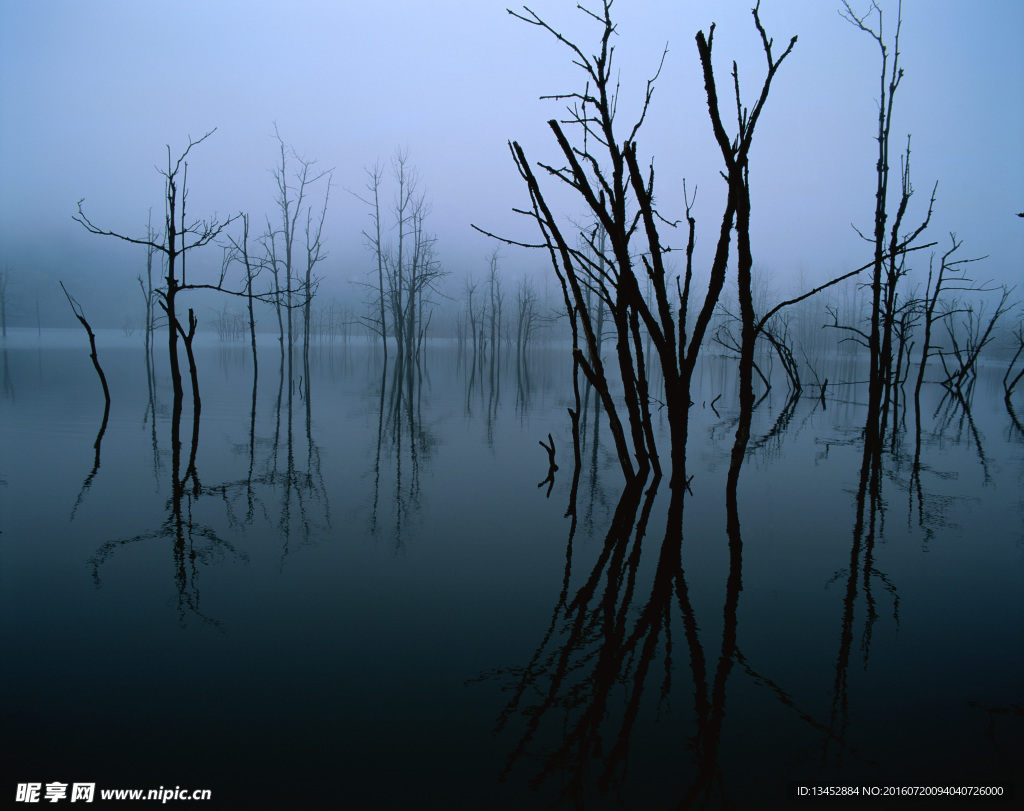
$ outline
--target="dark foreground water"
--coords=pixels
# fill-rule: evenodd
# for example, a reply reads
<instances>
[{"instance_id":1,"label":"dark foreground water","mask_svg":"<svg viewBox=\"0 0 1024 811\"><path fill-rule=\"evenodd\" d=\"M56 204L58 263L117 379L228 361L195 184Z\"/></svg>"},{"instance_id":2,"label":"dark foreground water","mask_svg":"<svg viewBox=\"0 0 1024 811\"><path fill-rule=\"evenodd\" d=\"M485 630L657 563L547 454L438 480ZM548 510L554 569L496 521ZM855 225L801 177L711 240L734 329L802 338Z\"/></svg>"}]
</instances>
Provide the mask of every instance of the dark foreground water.
<instances>
[{"instance_id":1,"label":"dark foreground water","mask_svg":"<svg viewBox=\"0 0 1024 811\"><path fill-rule=\"evenodd\" d=\"M860 479L863 388L831 385L826 409L813 396L787 403L782 384L758 406L737 492L738 534L728 535L725 487L737 415L734 367L709 360L693 408L682 529L669 529L669 487L626 494L601 420L588 410L574 516L566 516L573 485L570 370L562 351L538 349L517 373L514 355L479 367L449 348L432 348L420 373L397 379L367 347L315 348L308 384L298 365L284 387L274 345L263 350L255 405L248 351L209 345L199 355L203 408L196 435L187 392L178 455L172 446L169 380L160 361L152 397L141 348L100 336L114 404L97 450L103 400L80 333L54 339L21 334L0 348L0 732L3 742L1 797L12 802L20 783L94 783L105 788L210 788L219 807L538 808L812 807L790 798L796 786L1000 786L1021 796L1024 755L1024 437L1009 421L995 369L978 383L970 414L942 403L938 385L925 390L918 476L913 409L898 447L886 453L880 487L865 491ZM547 454L537 443L552 434L559 466L549 492Z\"/></svg>"}]
</instances>

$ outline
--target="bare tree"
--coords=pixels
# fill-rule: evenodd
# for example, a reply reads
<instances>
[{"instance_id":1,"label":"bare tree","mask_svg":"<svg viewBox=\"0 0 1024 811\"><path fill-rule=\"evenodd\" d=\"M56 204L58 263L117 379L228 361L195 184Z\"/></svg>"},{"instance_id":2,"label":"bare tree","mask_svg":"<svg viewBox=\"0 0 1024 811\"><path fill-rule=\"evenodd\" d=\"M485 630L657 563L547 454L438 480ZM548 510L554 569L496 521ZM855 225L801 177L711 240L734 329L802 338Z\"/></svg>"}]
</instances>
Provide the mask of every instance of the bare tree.
<instances>
[{"instance_id":1,"label":"bare tree","mask_svg":"<svg viewBox=\"0 0 1024 811\"><path fill-rule=\"evenodd\" d=\"M146 354L147 366L150 362L152 353L152 335L155 330L155 292L153 280L153 263L158 251L155 246L159 240L159 235L153 230L150 210L150 216L147 222L146 265L146 275L144 280L140 274L137 278L144 300L144 346Z\"/></svg>"},{"instance_id":2,"label":"bare tree","mask_svg":"<svg viewBox=\"0 0 1024 811\"><path fill-rule=\"evenodd\" d=\"M309 377L308 371L311 310L311 303L319 286L320 278L314 274L316 266L326 258L324 247L323 229L330 192L331 176L327 176L327 185L322 208L318 217L314 219L312 211L307 209L305 233L306 239L306 256L304 286L305 293L303 309L304 326L303 339L303 358L307 381Z\"/></svg>"},{"instance_id":3,"label":"bare tree","mask_svg":"<svg viewBox=\"0 0 1024 811\"><path fill-rule=\"evenodd\" d=\"M266 265L266 261L250 254L249 247L249 238L250 222L248 214L243 214L241 218L242 226L242 235L240 240L229 236L233 249L232 258L242 264L245 274L245 284L244 293L246 298L251 351L253 359L254 387L258 378L258 358L256 340L256 323L254 311L254 300L258 297L254 294L253 285L254 281L260 272Z\"/></svg>"},{"instance_id":4,"label":"bare tree","mask_svg":"<svg viewBox=\"0 0 1024 811\"><path fill-rule=\"evenodd\" d=\"M377 264L377 281L370 304L374 314L364 317L363 323L370 331L381 335L387 359L387 337L390 332L395 338L399 356L404 361L414 361L422 350L432 315L433 296L438 293L438 283L445 274L436 252L436 237L428 232L425 225L430 206L420 189L418 177L406 150L398 149L391 161L392 178L396 188L390 208L391 226L387 227L382 209L383 171L379 163L367 171L369 197L356 197L371 207L372 230L363 232L365 244L373 251ZM390 230L393 239L386 242L384 234Z\"/></svg>"},{"instance_id":5,"label":"bare tree","mask_svg":"<svg viewBox=\"0 0 1024 811\"><path fill-rule=\"evenodd\" d=\"M900 232L913 189L910 179L910 138L901 163L901 185L897 210L887 236L890 168L889 145L896 91L904 74L900 62L899 40L902 23L902 3L898 5L896 28L892 43L892 62L889 66L889 52L884 35L882 9L873 1L865 14L858 16L845 0L840 15L873 39L879 48L881 60L878 122L874 230L871 237L860 234L874 245L874 259L872 267L870 325L867 335L869 355L869 415L865 436L866 446L879 448L884 434L893 379L893 363L892 344L897 316L896 298L898 281L906 274L905 250L927 227L932 213L937 185L933 189L928 211L922 222L906 236ZM868 22L871 17L877 17L877 23Z\"/></svg>"},{"instance_id":6,"label":"bare tree","mask_svg":"<svg viewBox=\"0 0 1024 811\"><path fill-rule=\"evenodd\" d=\"M977 261L981 258L952 259L963 243L957 238L955 233L950 233L951 248L942 255L937 273L933 274L934 266L930 267L927 285L924 298L919 306L923 306L923 316L924 336L914 394L915 402L919 400L928 360L933 348L932 340L934 325L941 320L947 319L955 312L954 308L947 307L937 313L937 306L943 293L970 289L968 280L963 276L964 266L968 263ZM947 274L953 274L952 281Z\"/></svg>"},{"instance_id":7,"label":"bare tree","mask_svg":"<svg viewBox=\"0 0 1024 811\"><path fill-rule=\"evenodd\" d=\"M527 8L512 15L551 34L568 49L586 77L585 90L552 96L567 103L568 119L548 121L565 165L536 164L545 174L572 190L583 200L595 226L576 230L577 237L571 240L549 206L535 170L519 143L510 143L511 154L530 193L531 209L519 211L534 220L544 240L539 246L505 239L508 243L546 248L560 283L572 331L575 362L596 391L604 409L621 468L627 482L644 479L652 469L659 478L662 472L651 423L648 365L654 361L662 372L672 447L672 488L685 486L685 450L692 375L715 307L724 285L733 227L740 233L741 284L749 288L750 254L748 228L747 158L755 125L774 75L796 39L777 60L772 57L771 44L753 10L770 68L754 111L746 115L738 104L739 133L732 143L722 129L710 60L712 41L701 33L696 36L713 124L727 164L729 189L707 287L692 326L686 321L694 286L692 261L695 241L693 198L684 190L688 230L684 273L675 277L666 270L665 256L672 248L662 242L658 229L667 223L655 207L654 163L641 170L636 141L646 117L666 53L645 88L639 113L624 138L619 135L615 119L619 96L611 40L615 32L610 0L604 0L600 12L579 8L600 26L599 52L591 56ZM600 349L598 321L602 304L608 311L615 337L615 362L622 385L625 420L620 416ZM579 388L573 431L578 439ZM747 334L753 331L753 313L747 313ZM571 141L562 124L571 126L577 137Z\"/></svg>"},{"instance_id":8,"label":"bare tree","mask_svg":"<svg viewBox=\"0 0 1024 811\"><path fill-rule=\"evenodd\" d=\"M308 326L310 302L315 292L316 282L313 272L316 265L324 258L322 232L330 192L331 170L317 171L315 161L301 157L294 148L286 145L275 124L274 136L278 142L281 160L273 173L277 190L276 204L280 215L280 229L271 228L269 224L264 240L264 250L273 268L276 299L285 311L284 317L278 310L282 351L286 344L290 378L294 338L293 310L302 307L304 315L304 324ZM320 217L315 221L307 198L313 185L326 176L327 185ZM306 250L307 260L302 275L296 259L298 228L304 218L305 222ZM289 170L289 157L298 166L293 170ZM284 288L279 284L283 272ZM308 343L304 343L304 348L308 353ZM278 239L284 243L279 248Z\"/></svg>"},{"instance_id":9,"label":"bare tree","mask_svg":"<svg viewBox=\"0 0 1024 811\"><path fill-rule=\"evenodd\" d=\"M537 164L540 169L581 196L590 214L608 238L604 252L597 246L598 227L586 232L576 228L577 238L570 238L549 207L539 181L520 144L511 142L511 153L530 194L531 210L521 212L536 221L544 241L539 247L546 248L562 290L564 304L572 332L574 364L592 384L605 409L620 465L627 482L646 477L652 466L660 476L660 468L650 429L647 375L642 346L635 344L640 335L641 310L645 327L661 332L665 328L643 303L633 265L629 241L638 233L641 215L626 213L631 192L627 153L635 149L634 139L644 121L660 66L648 83L641 111L627 138L621 140L615 129L616 86L612 68L614 48L609 44L616 29L611 17L611 3L605 0L601 13L580 9L599 24L601 32L599 52L591 57L528 8L510 14L549 33L571 50L575 62L587 76L585 90L553 96L568 103L569 119L561 122L553 119L548 122L567 166ZM588 293L602 298L613 320L617 336L617 359L630 438L612 396L607 372L597 346L595 319L587 304ZM646 263L650 273L657 273L663 249L654 231L651 252L656 258L654 264ZM573 421L574 435L578 441L579 393L577 384ZM570 124L579 135L575 144L571 143L562 125ZM675 323L669 324L670 336L662 338L674 344ZM580 332L588 352L580 348ZM641 211L646 202L638 201Z\"/></svg>"},{"instance_id":10,"label":"bare tree","mask_svg":"<svg viewBox=\"0 0 1024 811\"><path fill-rule=\"evenodd\" d=\"M962 310L963 316L958 320L947 318L944 323L952 349L940 355L947 376L942 385L962 398L965 389L975 381L978 362L982 350L994 339L993 330L997 322L1017 305L1009 300L1013 289L1004 285L996 289L1001 293L999 301L990 316L986 317L984 303L976 307L967 307ZM952 358L953 364L947 364L947 358Z\"/></svg>"},{"instance_id":11,"label":"bare tree","mask_svg":"<svg viewBox=\"0 0 1024 811\"><path fill-rule=\"evenodd\" d=\"M90 357L101 383L106 402L103 423L105 427L110 406L110 394L108 384L104 373L99 363L95 340L95 335L85 317L81 306L68 292L61 281L61 287L75 315L87 333L90 346Z\"/></svg>"},{"instance_id":12,"label":"bare tree","mask_svg":"<svg viewBox=\"0 0 1024 811\"><path fill-rule=\"evenodd\" d=\"M189 139L188 145L176 161L172 161L170 147L167 147L167 169L157 169L164 179L165 225L162 237L157 240L150 229L145 238L135 238L97 227L85 214L82 207L83 200L78 201L78 213L72 217L91 233L114 237L130 243L146 246L162 254L165 262L164 286L156 291L159 303L167 318L167 338L175 411L180 412L183 396L183 389L177 347L179 334L183 339L190 362L190 370L194 386L193 395L197 412L199 407L199 397L192 345L197 323L193 312L189 310L189 331L185 330L178 318L177 307L177 295L184 290L208 289L225 291L223 274L216 283L193 283L186 280L186 259L189 253L212 243L236 217L231 217L222 222L215 216L209 219L189 221L186 216L187 188L187 157L192 148L206 140L216 130L212 130L196 140Z\"/></svg>"},{"instance_id":13,"label":"bare tree","mask_svg":"<svg viewBox=\"0 0 1024 811\"><path fill-rule=\"evenodd\" d=\"M490 328L490 342L492 359L498 350L501 339L503 296L501 289L500 266L500 255L498 249L494 249L488 257L489 324Z\"/></svg>"},{"instance_id":14,"label":"bare tree","mask_svg":"<svg viewBox=\"0 0 1024 811\"><path fill-rule=\"evenodd\" d=\"M476 358L478 350L477 337L477 327L479 312L474 308L473 301L473 296L476 291L477 283L468 278L465 283L466 307L466 322L469 329L472 342L474 359Z\"/></svg>"},{"instance_id":15,"label":"bare tree","mask_svg":"<svg viewBox=\"0 0 1024 811\"><path fill-rule=\"evenodd\" d=\"M538 307L538 296L531 279L523 278L518 284L516 296L516 343L517 365L521 362L540 323L541 317Z\"/></svg>"},{"instance_id":16,"label":"bare tree","mask_svg":"<svg viewBox=\"0 0 1024 811\"><path fill-rule=\"evenodd\" d=\"M400 313L404 322L401 332L404 338L403 346L405 361L410 362L419 359L432 315L433 303L432 295L438 292L437 284L446 274L436 254L436 237L425 230L425 219L430 209L421 195L413 207L410 220L412 245L411 255L407 263L398 262L391 277L398 282L391 289L399 291L394 299L396 312Z\"/></svg>"},{"instance_id":17,"label":"bare tree","mask_svg":"<svg viewBox=\"0 0 1024 811\"><path fill-rule=\"evenodd\" d=\"M406 339L408 296L408 251L407 240L415 209L422 200L414 200L418 182L415 170L408 162L408 151L399 149L392 158L392 171L397 188L392 207L394 227L397 231L397 243L393 251L387 252L386 275L388 286L388 297L399 357L404 358L407 345Z\"/></svg>"},{"instance_id":18,"label":"bare tree","mask_svg":"<svg viewBox=\"0 0 1024 811\"><path fill-rule=\"evenodd\" d=\"M1003 378L1004 394L1004 402L1014 424L1024 434L1024 430L1013 409L1011 397L1013 391L1024 375L1024 366L1014 374L1017 362L1024 350L1024 324L1018 324L1013 334L1016 345L1015 352L1008 366Z\"/></svg>"},{"instance_id":19,"label":"bare tree","mask_svg":"<svg viewBox=\"0 0 1024 811\"><path fill-rule=\"evenodd\" d=\"M372 168L366 168L367 181L366 188L372 198L356 197L371 207L370 216L373 224L371 230L362 232L365 244L373 251L376 261L377 282L376 286L375 317L363 320L367 325L381 336L383 347L385 364L387 360L387 311L384 277L384 245L382 239L380 192L384 173L383 168L378 161Z\"/></svg>"},{"instance_id":20,"label":"bare tree","mask_svg":"<svg viewBox=\"0 0 1024 811\"><path fill-rule=\"evenodd\" d=\"M786 49L776 60L772 53L773 40L768 37L759 19L759 2L751 12L767 59L767 71L757 101L749 110L742 105L738 67L734 61L732 73L738 129L731 139L727 133L721 117L712 62L714 24L706 40L703 31L697 33L697 44L703 71L709 112L714 133L726 167L724 174L728 184L730 205L735 208L735 226L737 238L737 279L741 329L740 352L740 398L749 398L749 403L741 402L741 408L753 406L752 374L755 344L758 336L752 293L752 278L753 260L750 239L749 153L756 124L767 100L772 80L784 60L791 52L798 39L793 36Z\"/></svg>"}]
</instances>

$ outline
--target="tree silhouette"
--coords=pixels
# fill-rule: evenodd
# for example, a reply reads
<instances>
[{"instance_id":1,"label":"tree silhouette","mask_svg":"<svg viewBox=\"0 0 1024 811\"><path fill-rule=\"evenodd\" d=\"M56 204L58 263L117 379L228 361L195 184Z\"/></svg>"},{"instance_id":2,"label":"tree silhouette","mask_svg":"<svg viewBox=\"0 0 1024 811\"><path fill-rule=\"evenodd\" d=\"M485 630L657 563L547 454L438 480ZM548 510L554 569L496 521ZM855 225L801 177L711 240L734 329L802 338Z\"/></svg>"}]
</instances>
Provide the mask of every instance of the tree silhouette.
<instances>
[{"instance_id":1,"label":"tree silhouette","mask_svg":"<svg viewBox=\"0 0 1024 811\"><path fill-rule=\"evenodd\" d=\"M177 347L179 335L183 339L189 359L195 405L199 407L199 398L192 346L197 320L193 312L189 311L189 330L185 330L178 318L177 296L181 291L201 289L225 290L223 270L219 280L214 284L187 282L186 259L189 253L212 243L236 217L230 217L222 222L215 216L206 220L187 220L186 213L187 192L187 158L192 148L206 140L216 130L212 130L196 140L189 139L188 145L176 161L172 161L170 147L167 145L167 169L158 170L164 179L165 225L162 238L156 238L150 228L145 238L135 238L101 228L93 223L84 212L82 206L84 199L78 201L78 213L72 217L91 233L120 239L127 242L141 245L163 254L166 266L165 285L157 290L159 303L167 317L167 341L175 411L180 412L183 398L183 390Z\"/></svg>"}]
</instances>

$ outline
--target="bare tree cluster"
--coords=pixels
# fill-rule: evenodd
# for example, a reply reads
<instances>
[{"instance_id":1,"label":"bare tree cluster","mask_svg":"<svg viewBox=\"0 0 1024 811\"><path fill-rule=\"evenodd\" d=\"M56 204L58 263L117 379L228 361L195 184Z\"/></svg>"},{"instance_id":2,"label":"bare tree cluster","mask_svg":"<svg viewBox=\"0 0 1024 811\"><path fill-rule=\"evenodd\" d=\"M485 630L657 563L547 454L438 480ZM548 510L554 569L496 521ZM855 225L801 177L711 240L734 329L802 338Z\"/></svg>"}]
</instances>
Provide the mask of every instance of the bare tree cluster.
<instances>
[{"instance_id":1,"label":"bare tree cluster","mask_svg":"<svg viewBox=\"0 0 1024 811\"><path fill-rule=\"evenodd\" d=\"M391 174L395 189L391 205L386 209L381 200L385 176L384 168L378 163L366 170L368 196L359 198L371 208L372 228L363 232L365 242L372 252L376 262L376 283L367 285L371 292L371 313L364 318L364 324L381 338L387 358L387 337L394 336L400 360L413 363L421 354L439 291L440 280L446 275L436 251L436 237L426 230L425 224L430 208L424 192L420 190L418 177L406 150L398 150L391 161ZM391 221L390 228L385 221L389 214Z\"/></svg>"},{"instance_id":2,"label":"bare tree cluster","mask_svg":"<svg viewBox=\"0 0 1024 811\"><path fill-rule=\"evenodd\" d=\"M241 215L242 235L229 237L230 249L225 252L224 265L241 264L245 282L243 294L247 301L250 340L254 362L254 369L258 369L254 300L273 304L278 329L278 338L283 360L287 358L287 374L291 379L295 344L298 332L295 314L298 310L302 315L303 364L307 367L313 319L312 304L321 280L316 269L327 257L323 232L331 189L332 170L319 170L315 160L306 158L286 144L275 124L274 136L278 144L280 159L274 169L276 221L268 215L263 232L250 240L250 220L247 214ZM266 288L261 291L254 290L254 281L264 272L270 276ZM314 209L312 198L323 180L323 201Z\"/></svg>"},{"instance_id":3,"label":"bare tree cluster","mask_svg":"<svg viewBox=\"0 0 1024 811\"><path fill-rule=\"evenodd\" d=\"M215 313L213 319L213 325L221 342L232 342L242 340L248 332L248 322L245 314L229 309L225 302Z\"/></svg>"},{"instance_id":4,"label":"bare tree cluster","mask_svg":"<svg viewBox=\"0 0 1024 811\"><path fill-rule=\"evenodd\" d=\"M274 228L269 219L261 243L265 255L264 263L271 271L282 347L287 342L287 356L291 357L296 331L293 314L296 309L301 309L303 321L303 358L308 357L311 303L320 281L314 270L325 258L323 229L330 192L331 170L317 170L316 161L299 156L295 149L286 147L275 125L275 136L279 142L280 164L273 171L277 192L275 201L279 210L280 224ZM326 187L319 213L315 213L308 199L314 185L325 177ZM289 171L289 157L294 167Z\"/></svg>"},{"instance_id":5,"label":"bare tree cluster","mask_svg":"<svg viewBox=\"0 0 1024 811\"><path fill-rule=\"evenodd\" d=\"M694 287L693 254L696 232L692 197L685 190L687 233L683 274L668 273L665 258L672 248L662 241L659 229L668 223L656 208L654 165L642 168L636 146L666 54L647 83L638 114L623 138L616 123L619 91L614 64L612 2L605 0L598 12L580 9L599 25L600 37L597 53L590 55L527 8L513 16L548 32L569 49L586 78L584 90L551 96L567 103L567 119L549 121L563 165L530 162L518 142L509 144L513 158L530 194L530 208L519 211L536 222L544 241L538 246L547 250L560 284L572 332L574 361L602 402L624 478L629 482L663 474L652 425L651 364L661 371L671 436L673 488L685 482L685 453L691 378L713 313L725 282L733 230L737 234L743 357L750 356L756 335L749 290L752 258L749 236L750 205L748 157L756 124L779 66L795 45L795 36L777 59L755 8L753 14L769 67L756 103L749 111L742 107L737 69L733 69L738 125L736 136L729 138L722 123L711 59L714 29L697 35L697 47L704 75L709 114L726 166L728 193L707 288L701 296ZM549 206L540 178L546 176L569 188L584 202L592 225L569 232ZM614 339L614 367L606 366L601 350L606 312ZM613 398L611 376L617 371L623 394ZM577 384L573 428L577 438L580 395ZM697 309L696 321L686 323L692 305Z\"/></svg>"},{"instance_id":6,"label":"bare tree cluster","mask_svg":"<svg viewBox=\"0 0 1024 811\"><path fill-rule=\"evenodd\" d=\"M354 312L348 307L341 304L336 299L332 299L328 302L322 302L312 312L310 324L310 334L316 337L319 343L333 344L337 341L347 342L350 336L351 327L358 321Z\"/></svg>"}]
</instances>

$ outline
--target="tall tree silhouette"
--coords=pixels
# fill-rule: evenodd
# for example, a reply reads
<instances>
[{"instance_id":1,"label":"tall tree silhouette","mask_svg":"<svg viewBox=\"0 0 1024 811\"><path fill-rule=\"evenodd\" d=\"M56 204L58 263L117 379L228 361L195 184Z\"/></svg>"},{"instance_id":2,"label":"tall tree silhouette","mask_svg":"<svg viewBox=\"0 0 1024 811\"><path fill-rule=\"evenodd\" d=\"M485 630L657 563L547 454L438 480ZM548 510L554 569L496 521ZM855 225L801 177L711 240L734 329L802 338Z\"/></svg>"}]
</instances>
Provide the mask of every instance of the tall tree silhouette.
<instances>
[{"instance_id":1,"label":"tall tree silhouette","mask_svg":"<svg viewBox=\"0 0 1024 811\"><path fill-rule=\"evenodd\" d=\"M177 295L184 290L206 289L225 290L223 271L217 283L196 283L188 281L186 273L186 259L189 253L212 243L236 217L221 221L215 216L209 219L188 221L186 214L187 190L187 158L192 149L207 139L216 130L212 130L196 140L189 139L188 145L175 162L167 145L167 168L158 170L164 179L165 225L162 237L156 237L150 228L145 238L135 238L101 228L93 223L84 212L82 206L84 199L78 202L78 213L72 217L91 233L120 239L130 243L143 245L164 255L166 273L163 286L156 291L160 305L167 317L167 337L170 371L174 395L174 410L180 413L183 396L183 390L178 353L178 337L183 338L189 356L193 382L197 381L191 345L197 323L193 311L189 311L189 328L187 332L178 318ZM193 394L198 409L198 390L194 387Z\"/></svg>"},{"instance_id":2,"label":"tall tree silhouette","mask_svg":"<svg viewBox=\"0 0 1024 811\"><path fill-rule=\"evenodd\" d=\"M550 205L535 168L518 142L509 144L513 159L529 191L531 208L519 211L534 220L544 241L536 245L498 237L507 243L547 249L562 290L565 309L572 326L574 360L601 400L625 481L663 475L651 421L650 366L655 363L662 373L671 440L672 487L685 485L685 453L691 380L707 330L725 282L733 229L738 235L741 286L749 290L750 271L748 157L755 125L778 67L795 45L795 38L776 60L755 7L754 18L770 66L757 102L750 114L741 112L736 142L729 141L721 125L710 57L713 33L697 37L713 125L726 160L729 189L707 285L693 325L688 324L686 315L696 294L692 264L696 229L692 199L684 188L687 230L685 270L676 276L667 271L665 256L672 248L662 241L659 229L667 222L656 208L654 165L641 168L637 140L646 117L667 50L644 90L638 115L623 138L615 121L619 98L618 76L613 67L615 25L609 0L604 1L600 12L579 8L600 26L598 53L591 55L527 8L513 16L548 32L572 52L573 61L585 74L584 90L551 96L568 103L568 119L548 121L565 165L535 164L541 173L567 187L583 200L593 226L576 229L571 237ZM612 397L610 376L600 352L601 333L598 323L607 310L615 337L615 363L624 393L618 398ZM752 309L745 303L745 338L751 345L755 336Z\"/></svg>"}]
</instances>

